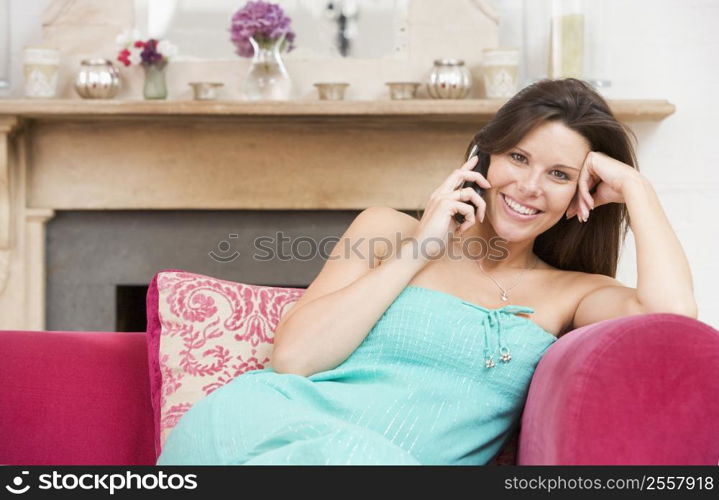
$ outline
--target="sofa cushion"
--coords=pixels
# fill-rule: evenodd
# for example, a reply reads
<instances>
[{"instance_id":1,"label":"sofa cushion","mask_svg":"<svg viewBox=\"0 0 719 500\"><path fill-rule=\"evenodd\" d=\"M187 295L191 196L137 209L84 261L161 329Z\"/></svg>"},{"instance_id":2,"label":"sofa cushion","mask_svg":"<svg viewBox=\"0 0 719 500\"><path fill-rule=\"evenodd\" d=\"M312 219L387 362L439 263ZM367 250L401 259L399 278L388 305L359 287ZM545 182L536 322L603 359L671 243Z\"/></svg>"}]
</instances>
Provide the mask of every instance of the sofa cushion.
<instances>
[{"instance_id":1,"label":"sofa cushion","mask_svg":"<svg viewBox=\"0 0 719 500\"><path fill-rule=\"evenodd\" d=\"M269 362L275 330L281 317L299 298L305 290L301 288L270 287L228 281L180 270L161 270L153 278L147 293L147 338L151 393L155 432L155 450L158 457L170 432L180 418L194 403L243 373L252 370L265 368Z\"/></svg>"}]
</instances>

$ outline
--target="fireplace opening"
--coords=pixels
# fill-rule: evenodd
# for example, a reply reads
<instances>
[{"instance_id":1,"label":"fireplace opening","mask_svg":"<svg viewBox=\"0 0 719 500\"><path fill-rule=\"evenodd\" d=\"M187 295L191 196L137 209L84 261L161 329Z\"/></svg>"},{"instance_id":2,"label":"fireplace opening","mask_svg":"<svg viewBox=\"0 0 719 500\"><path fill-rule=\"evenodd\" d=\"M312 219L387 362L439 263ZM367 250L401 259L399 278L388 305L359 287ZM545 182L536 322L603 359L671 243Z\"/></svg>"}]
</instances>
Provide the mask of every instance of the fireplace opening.
<instances>
[{"instance_id":1,"label":"fireplace opening","mask_svg":"<svg viewBox=\"0 0 719 500\"><path fill-rule=\"evenodd\" d=\"M85 210L71 211L59 210L47 226L46 329L60 331L146 331L145 301L149 284L160 270L179 269L228 281L269 286L305 287L315 279L326 261L318 246L317 251L308 254L306 243L301 243L294 255L293 244L309 240L317 242L341 236L357 214L357 210ZM278 252L271 258L265 257L267 237L276 243Z\"/></svg>"},{"instance_id":2,"label":"fireplace opening","mask_svg":"<svg viewBox=\"0 0 719 500\"><path fill-rule=\"evenodd\" d=\"M149 285L118 285L116 288L116 331L121 332L141 332L146 331L146 296Z\"/></svg>"}]
</instances>

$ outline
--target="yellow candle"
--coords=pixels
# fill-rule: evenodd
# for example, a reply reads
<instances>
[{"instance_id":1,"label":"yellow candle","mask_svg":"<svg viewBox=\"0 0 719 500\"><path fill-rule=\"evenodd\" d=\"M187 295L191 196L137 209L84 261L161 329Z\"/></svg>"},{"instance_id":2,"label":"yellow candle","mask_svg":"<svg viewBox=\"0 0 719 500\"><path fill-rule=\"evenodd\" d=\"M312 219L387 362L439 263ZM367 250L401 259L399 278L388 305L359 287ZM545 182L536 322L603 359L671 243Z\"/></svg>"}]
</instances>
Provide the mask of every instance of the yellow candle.
<instances>
[{"instance_id":1,"label":"yellow candle","mask_svg":"<svg viewBox=\"0 0 719 500\"><path fill-rule=\"evenodd\" d=\"M584 30L584 14L566 14L552 17L551 25L549 59L549 77L553 79L571 77L583 79Z\"/></svg>"}]
</instances>

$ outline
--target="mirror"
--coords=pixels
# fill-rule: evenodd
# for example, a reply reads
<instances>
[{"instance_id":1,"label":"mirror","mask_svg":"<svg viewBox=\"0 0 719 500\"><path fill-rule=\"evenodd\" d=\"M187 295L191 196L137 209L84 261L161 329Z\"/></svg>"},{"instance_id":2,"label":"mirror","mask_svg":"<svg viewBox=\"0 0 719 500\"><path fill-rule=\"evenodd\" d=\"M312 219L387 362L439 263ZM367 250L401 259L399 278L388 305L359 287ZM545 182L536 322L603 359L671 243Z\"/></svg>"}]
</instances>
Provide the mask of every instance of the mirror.
<instances>
[{"instance_id":1,"label":"mirror","mask_svg":"<svg viewBox=\"0 0 719 500\"><path fill-rule=\"evenodd\" d=\"M296 34L294 50L283 55L287 59L357 58L366 59L407 59L407 53L409 0L271 0L270 3L279 4L291 21L291 28ZM235 47L230 40L229 28L232 15L247 3L234 0L135 0L135 11L136 27L143 36L168 39L179 48L176 60L235 60L239 57L235 52Z\"/></svg>"}]
</instances>

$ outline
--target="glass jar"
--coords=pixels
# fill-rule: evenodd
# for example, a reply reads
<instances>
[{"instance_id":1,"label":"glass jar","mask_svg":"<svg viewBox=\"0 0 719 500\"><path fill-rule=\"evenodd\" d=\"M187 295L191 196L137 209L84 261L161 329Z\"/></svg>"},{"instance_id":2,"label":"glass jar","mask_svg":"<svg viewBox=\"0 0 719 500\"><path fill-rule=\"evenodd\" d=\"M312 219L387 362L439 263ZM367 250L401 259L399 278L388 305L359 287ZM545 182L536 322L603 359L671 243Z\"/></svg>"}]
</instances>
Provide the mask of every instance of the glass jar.
<instances>
[{"instance_id":1,"label":"glass jar","mask_svg":"<svg viewBox=\"0 0 719 500\"><path fill-rule=\"evenodd\" d=\"M282 101L291 99L292 81L287 71L280 51L285 35L274 41L260 43L251 36L249 40L254 49L253 58L249 70L244 80L242 90L245 100L267 100Z\"/></svg>"},{"instance_id":2,"label":"glass jar","mask_svg":"<svg viewBox=\"0 0 719 500\"><path fill-rule=\"evenodd\" d=\"M552 14L550 22L549 55L549 66L548 71L549 77L555 79L572 77L583 79L584 51L584 28L585 20L581 0L554 0L552 4Z\"/></svg>"},{"instance_id":3,"label":"glass jar","mask_svg":"<svg viewBox=\"0 0 719 500\"><path fill-rule=\"evenodd\" d=\"M465 66L463 60L455 59L439 59L434 61L434 66L428 78L426 86L428 94L434 99L463 99L469 94L472 84L472 77L469 71Z\"/></svg>"},{"instance_id":4,"label":"glass jar","mask_svg":"<svg viewBox=\"0 0 719 500\"><path fill-rule=\"evenodd\" d=\"M143 64L145 79L144 78L143 95L146 100L158 100L167 98L166 73L167 64L165 60L160 62L155 64Z\"/></svg>"},{"instance_id":5,"label":"glass jar","mask_svg":"<svg viewBox=\"0 0 719 500\"><path fill-rule=\"evenodd\" d=\"M499 47L497 48L488 48L483 50L482 70L485 89L485 96L490 99L508 98L513 96L518 91L519 55L519 49L511 47Z\"/></svg>"},{"instance_id":6,"label":"glass jar","mask_svg":"<svg viewBox=\"0 0 719 500\"><path fill-rule=\"evenodd\" d=\"M58 78L60 62L60 50L45 48L26 47L24 50L24 96L31 98L52 98L56 97L58 84Z\"/></svg>"},{"instance_id":7,"label":"glass jar","mask_svg":"<svg viewBox=\"0 0 719 500\"><path fill-rule=\"evenodd\" d=\"M107 99L115 97L120 89L120 79L118 70L108 59L86 59L81 61L81 68L77 75L74 86L77 92L82 98L93 99Z\"/></svg>"},{"instance_id":8,"label":"glass jar","mask_svg":"<svg viewBox=\"0 0 719 500\"><path fill-rule=\"evenodd\" d=\"M610 83L608 76L608 37L604 21L607 7L606 2L585 2L581 0L524 0L522 14L522 87L545 78L557 79L571 77L582 79L597 87L608 87Z\"/></svg>"}]
</instances>

